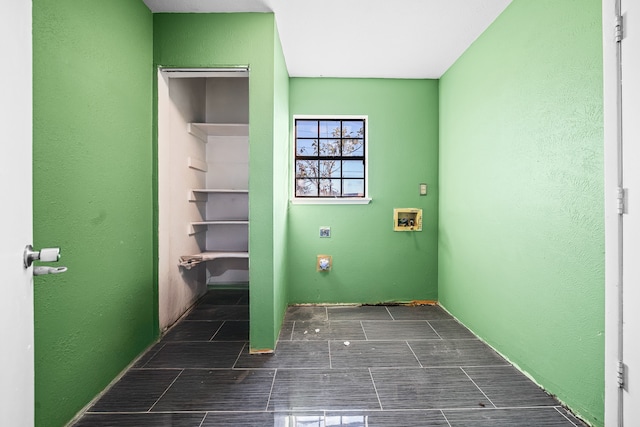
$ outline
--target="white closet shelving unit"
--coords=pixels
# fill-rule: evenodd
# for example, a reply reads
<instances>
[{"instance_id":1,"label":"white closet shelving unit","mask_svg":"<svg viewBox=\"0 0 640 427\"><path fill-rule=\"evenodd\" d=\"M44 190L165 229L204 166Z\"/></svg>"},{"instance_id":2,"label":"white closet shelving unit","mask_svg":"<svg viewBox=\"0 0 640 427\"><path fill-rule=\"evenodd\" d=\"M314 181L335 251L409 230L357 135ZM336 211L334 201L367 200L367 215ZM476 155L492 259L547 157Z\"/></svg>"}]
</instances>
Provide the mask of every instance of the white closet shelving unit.
<instances>
[{"instance_id":1,"label":"white closet shelving unit","mask_svg":"<svg viewBox=\"0 0 640 427\"><path fill-rule=\"evenodd\" d=\"M202 220L189 222L187 231L189 236L195 236L201 233L205 233L205 238L199 240L202 253L189 255L202 256L203 262L212 261L223 263L222 259L235 260L249 260L248 245L248 157L249 151L248 146L249 124L223 123L187 123L187 132L201 140L206 146L206 160L189 158L188 167L206 174L206 188L190 189L187 202L198 204ZM207 284L214 284L218 282L245 282L248 278L237 272L238 263L231 261L229 265L207 266ZM222 273L220 279L212 272L216 269L221 271L230 270L230 272Z\"/></svg>"}]
</instances>

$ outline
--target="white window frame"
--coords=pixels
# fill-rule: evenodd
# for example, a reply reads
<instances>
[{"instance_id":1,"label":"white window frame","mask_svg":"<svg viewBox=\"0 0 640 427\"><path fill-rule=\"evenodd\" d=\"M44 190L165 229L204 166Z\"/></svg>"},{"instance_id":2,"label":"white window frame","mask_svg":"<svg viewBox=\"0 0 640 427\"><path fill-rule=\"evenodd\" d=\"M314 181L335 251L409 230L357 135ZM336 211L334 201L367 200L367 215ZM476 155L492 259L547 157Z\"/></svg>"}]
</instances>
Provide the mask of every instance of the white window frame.
<instances>
[{"instance_id":1,"label":"white window frame","mask_svg":"<svg viewBox=\"0 0 640 427\"><path fill-rule=\"evenodd\" d=\"M371 201L369 190L369 132L368 128L369 120L368 115L293 115L292 128L292 141L291 150L292 156L289 163L289 166L293 172L289 180L290 184L291 204L305 204L309 205L324 204L369 204ZM364 197L337 197L333 198L325 197L296 197L295 188L295 179L296 137L295 126L296 120L332 120L330 119L343 120L364 120L365 129L364 142L364 159L365 167L364 176L365 182Z\"/></svg>"}]
</instances>

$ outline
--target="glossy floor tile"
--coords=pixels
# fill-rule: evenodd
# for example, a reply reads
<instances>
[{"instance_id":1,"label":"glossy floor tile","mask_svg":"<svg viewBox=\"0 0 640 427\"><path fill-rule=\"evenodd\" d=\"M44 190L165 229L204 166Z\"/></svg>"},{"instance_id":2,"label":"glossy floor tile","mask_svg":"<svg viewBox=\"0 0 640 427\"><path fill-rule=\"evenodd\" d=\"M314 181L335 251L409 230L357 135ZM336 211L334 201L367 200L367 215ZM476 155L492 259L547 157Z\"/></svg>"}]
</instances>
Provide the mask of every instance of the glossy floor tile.
<instances>
[{"instance_id":1,"label":"glossy floor tile","mask_svg":"<svg viewBox=\"0 0 640 427\"><path fill-rule=\"evenodd\" d=\"M115 413L95 414L91 413L86 415L73 427L156 427L160 426L183 427L197 427L201 426L206 413Z\"/></svg>"},{"instance_id":2,"label":"glossy floor tile","mask_svg":"<svg viewBox=\"0 0 640 427\"><path fill-rule=\"evenodd\" d=\"M558 402L538 387L524 375L516 369L511 366L503 366L501 367L483 367L463 368L464 371L487 396L493 403L497 407L553 406L557 405Z\"/></svg>"},{"instance_id":3,"label":"glossy floor tile","mask_svg":"<svg viewBox=\"0 0 640 427\"><path fill-rule=\"evenodd\" d=\"M371 371L381 403L382 409L437 409L456 408L479 409L493 406L484 394L460 368L422 368L390 369L372 368Z\"/></svg>"},{"instance_id":4,"label":"glossy floor tile","mask_svg":"<svg viewBox=\"0 0 640 427\"><path fill-rule=\"evenodd\" d=\"M297 321L292 329L291 340L362 340L366 339L364 331L361 322L357 321L313 321L309 322Z\"/></svg>"},{"instance_id":5,"label":"glossy floor tile","mask_svg":"<svg viewBox=\"0 0 640 427\"><path fill-rule=\"evenodd\" d=\"M316 369L330 368L329 346L327 341L315 341L311 342L303 341L282 341L278 345L274 354L261 354L253 355L248 353L248 346L246 346L236 363L234 368L293 368Z\"/></svg>"},{"instance_id":6,"label":"glossy floor tile","mask_svg":"<svg viewBox=\"0 0 640 427\"><path fill-rule=\"evenodd\" d=\"M507 362L494 351L479 340L426 340L422 341L408 341L411 348L423 367L472 366L506 365Z\"/></svg>"},{"instance_id":7,"label":"glossy floor tile","mask_svg":"<svg viewBox=\"0 0 640 427\"><path fill-rule=\"evenodd\" d=\"M213 337L213 341L238 341L249 342L249 321L240 321L226 320Z\"/></svg>"},{"instance_id":8,"label":"glossy floor tile","mask_svg":"<svg viewBox=\"0 0 640 427\"><path fill-rule=\"evenodd\" d=\"M208 341L216 335L225 322L219 321L189 321L185 320L171 329L164 337L164 341Z\"/></svg>"},{"instance_id":9,"label":"glossy floor tile","mask_svg":"<svg viewBox=\"0 0 640 427\"><path fill-rule=\"evenodd\" d=\"M438 339L437 333L432 329L427 321L415 320L413 321L363 321L362 323L367 340L395 340Z\"/></svg>"},{"instance_id":10,"label":"glossy floor tile","mask_svg":"<svg viewBox=\"0 0 640 427\"><path fill-rule=\"evenodd\" d=\"M580 421L438 306L301 306L288 308L274 354L249 355L248 291L244 289L217 289L209 291L190 312L134 363L132 368L102 394L74 425L78 427L137 426L211 427L216 426L271 427L376 427L381 426L408 427L500 427L505 426L584 427Z\"/></svg>"},{"instance_id":11,"label":"glossy floor tile","mask_svg":"<svg viewBox=\"0 0 640 427\"><path fill-rule=\"evenodd\" d=\"M189 369L183 371L173 384L166 391L153 407L151 412L204 411L266 411L272 386L275 370L242 370L232 369L214 370Z\"/></svg>"},{"instance_id":12,"label":"glossy floor tile","mask_svg":"<svg viewBox=\"0 0 640 427\"><path fill-rule=\"evenodd\" d=\"M90 411L95 412L125 412L148 411L174 382L177 377L181 374L181 370L144 370L134 369L128 372L91 407Z\"/></svg>"},{"instance_id":13,"label":"glossy floor tile","mask_svg":"<svg viewBox=\"0 0 640 427\"><path fill-rule=\"evenodd\" d=\"M332 321L343 320L393 320L386 306L333 306L335 307L327 306L328 320Z\"/></svg>"},{"instance_id":14,"label":"glossy floor tile","mask_svg":"<svg viewBox=\"0 0 640 427\"><path fill-rule=\"evenodd\" d=\"M380 404L368 369L319 369L308 370L278 369L269 403L269 409L278 411L346 409L357 410L380 409Z\"/></svg>"},{"instance_id":15,"label":"glossy floor tile","mask_svg":"<svg viewBox=\"0 0 640 427\"><path fill-rule=\"evenodd\" d=\"M331 368L357 368L380 367L420 367L420 363L406 341L329 341L331 352Z\"/></svg>"},{"instance_id":16,"label":"glossy floor tile","mask_svg":"<svg viewBox=\"0 0 640 427\"><path fill-rule=\"evenodd\" d=\"M423 306L389 306L387 309L394 320L432 320L451 319L451 317L440 307L433 305L425 305Z\"/></svg>"},{"instance_id":17,"label":"glossy floor tile","mask_svg":"<svg viewBox=\"0 0 640 427\"><path fill-rule=\"evenodd\" d=\"M522 427L573 427L580 422L560 408L542 408L538 409L526 408L515 408L513 409L493 409L478 411L444 411L444 414L451 427L511 427L515 426Z\"/></svg>"},{"instance_id":18,"label":"glossy floor tile","mask_svg":"<svg viewBox=\"0 0 640 427\"><path fill-rule=\"evenodd\" d=\"M148 368L232 368L241 351L244 346L244 342L207 342L167 342L143 367Z\"/></svg>"},{"instance_id":19,"label":"glossy floor tile","mask_svg":"<svg viewBox=\"0 0 640 427\"><path fill-rule=\"evenodd\" d=\"M392 426L415 427L450 427L441 411L437 410L435 411L366 411L348 412L350 411L337 412L327 411L324 420L324 427L342 427L346 426L353 427L385 427Z\"/></svg>"}]
</instances>

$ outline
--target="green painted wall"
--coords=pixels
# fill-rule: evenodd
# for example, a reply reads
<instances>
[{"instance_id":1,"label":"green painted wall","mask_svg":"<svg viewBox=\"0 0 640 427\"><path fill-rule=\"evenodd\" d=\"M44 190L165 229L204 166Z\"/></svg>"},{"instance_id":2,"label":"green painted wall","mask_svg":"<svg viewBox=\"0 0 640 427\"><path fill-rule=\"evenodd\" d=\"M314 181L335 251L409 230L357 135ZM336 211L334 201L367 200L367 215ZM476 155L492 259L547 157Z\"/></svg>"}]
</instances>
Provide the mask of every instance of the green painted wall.
<instances>
[{"instance_id":1,"label":"green painted wall","mask_svg":"<svg viewBox=\"0 0 640 427\"><path fill-rule=\"evenodd\" d=\"M281 101L276 101L283 96L281 64L275 64L278 53L274 51L276 26L273 14L249 13L228 14L154 14L154 62L156 66L179 67L219 67L249 64L250 68L249 88L250 110L250 157L249 234L251 259L250 276L250 337L252 350L273 349L277 333L275 307L281 305L284 284L281 275L275 272L274 248L279 248L282 252L283 238L280 225L274 230L274 223L282 224L281 213L273 210L280 209L274 200L274 186L278 179L274 177L274 133L282 131L275 129L276 103L278 108L278 117L282 117ZM276 97L276 79L278 88Z\"/></svg>"},{"instance_id":2,"label":"green painted wall","mask_svg":"<svg viewBox=\"0 0 640 427\"><path fill-rule=\"evenodd\" d=\"M63 255L60 264L70 268L64 275L35 277L35 374L36 426L61 426L68 421L154 340L158 332L154 321L152 195L152 16L142 1L120 0L61 0L57 1L33 0L34 206L34 247L61 246Z\"/></svg>"},{"instance_id":3,"label":"green painted wall","mask_svg":"<svg viewBox=\"0 0 640 427\"><path fill-rule=\"evenodd\" d=\"M597 0L515 0L492 25L445 74L440 82L440 175L439 300L444 307L570 407L595 425L603 425L604 306L603 139L601 2Z\"/></svg>"},{"instance_id":4,"label":"green painted wall","mask_svg":"<svg viewBox=\"0 0 640 427\"><path fill-rule=\"evenodd\" d=\"M291 205L289 211L289 303L373 303L385 301L405 301L419 299L437 299L438 155L438 80L425 80L291 78L290 83L290 114L342 115L369 115L369 191L373 201L367 205ZM393 232L393 208L423 208L423 232ZM333 270L328 273L317 273L315 266L317 253L333 255ZM331 226L332 238L319 238L319 226ZM419 196L419 185L422 181L429 184L429 196Z\"/></svg>"},{"instance_id":5,"label":"green painted wall","mask_svg":"<svg viewBox=\"0 0 640 427\"><path fill-rule=\"evenodd\" d=\"M274 239L273 261L274 265L274 332L276 341L288 303L287 284L288 258L287 247L288 184L289 144L289 77L277 29L274 33L274 129L273 179L274 221L273 229Z\"/></svg>"}]
</instances>

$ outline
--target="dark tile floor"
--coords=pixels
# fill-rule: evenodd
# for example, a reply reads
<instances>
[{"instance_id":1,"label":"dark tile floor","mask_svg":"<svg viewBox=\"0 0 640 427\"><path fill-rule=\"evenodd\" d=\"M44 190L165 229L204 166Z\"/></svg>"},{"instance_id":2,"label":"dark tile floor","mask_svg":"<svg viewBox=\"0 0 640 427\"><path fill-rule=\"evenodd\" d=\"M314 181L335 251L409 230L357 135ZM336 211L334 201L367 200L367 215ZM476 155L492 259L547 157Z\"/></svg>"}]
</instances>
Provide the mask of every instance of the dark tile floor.
<instances>
[{"instance_id":1,"label":"dark tile floor","mask_svg":"<svg viewBox=\"0 0 640 427\"><path fill-rule=\"evenodd\" d=\"M289 307L275 353L271 355L249 355L248 350L248 295L246 290L211 290L184 319L176 325L151 349L75 423L75 427L98 426L259 426L305 427L356 426L447 426L492 426L576 427L585 425L437 306L363 306Z\"/></svg>"}]
</instances>

